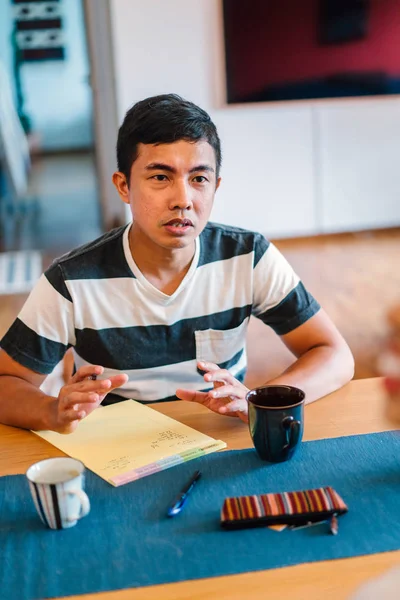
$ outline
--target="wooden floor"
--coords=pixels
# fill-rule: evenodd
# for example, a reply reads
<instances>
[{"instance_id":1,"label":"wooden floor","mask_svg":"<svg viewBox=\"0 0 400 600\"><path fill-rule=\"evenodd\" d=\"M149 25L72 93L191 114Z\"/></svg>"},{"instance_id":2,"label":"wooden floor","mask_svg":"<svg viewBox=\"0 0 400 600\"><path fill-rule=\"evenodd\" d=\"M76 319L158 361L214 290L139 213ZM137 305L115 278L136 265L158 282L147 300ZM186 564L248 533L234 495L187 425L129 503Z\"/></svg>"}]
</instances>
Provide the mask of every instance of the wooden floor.
<instances>
[{"instance_id":1,"label":"wooden floor","mask_svg":"<svg viewBox=\"0 0 400 600\"><path fill-rule=\"evenodd\" d=\"M356 378L376 376L375 361L383 342L386 331L385 315L389 307L400 300L400 229L383 231L291 240L281 240L274 242L291 263L306 285L331 317L348 342L354 354L356 363ZM273 332L256 320L250 324L248 351L250 364L247 381L250 388L276 375L292 362L293 358ZM0 337L2 336L23 305L26 296L0 296ZM48 263L53 257L47 254Z\"/></svg>"}]
</instances>

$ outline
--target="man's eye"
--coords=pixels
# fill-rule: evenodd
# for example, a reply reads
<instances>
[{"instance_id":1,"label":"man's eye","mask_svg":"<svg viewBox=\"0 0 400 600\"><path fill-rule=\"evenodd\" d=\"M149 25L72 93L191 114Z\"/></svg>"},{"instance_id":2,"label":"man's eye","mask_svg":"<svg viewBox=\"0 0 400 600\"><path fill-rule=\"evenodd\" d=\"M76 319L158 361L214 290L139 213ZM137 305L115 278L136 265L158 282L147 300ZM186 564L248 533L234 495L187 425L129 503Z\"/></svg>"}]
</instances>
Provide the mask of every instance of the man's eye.
<instances>
[{"instance_id":1,"label":"man's eye","mask_svg":"<svg viewBox=\"0 0 400 600\"><path fill-rule=\"evenodd\" d=\"M167 180L167 176L162 174L159 174L155 175L151 178L157 181L165 181Z\"/></svg>"},{"instance_id":2,"label":"man's eye","mask_svg":"<svg viewBox=\"0 0 400 600\"><path fill-rule=\"evenodd\" d=\"M193 181L197 183L202 183L206 181L207 181L206 177L202 176L197 176L195 177L194 177Z\"/></svg>"}]
</instances>

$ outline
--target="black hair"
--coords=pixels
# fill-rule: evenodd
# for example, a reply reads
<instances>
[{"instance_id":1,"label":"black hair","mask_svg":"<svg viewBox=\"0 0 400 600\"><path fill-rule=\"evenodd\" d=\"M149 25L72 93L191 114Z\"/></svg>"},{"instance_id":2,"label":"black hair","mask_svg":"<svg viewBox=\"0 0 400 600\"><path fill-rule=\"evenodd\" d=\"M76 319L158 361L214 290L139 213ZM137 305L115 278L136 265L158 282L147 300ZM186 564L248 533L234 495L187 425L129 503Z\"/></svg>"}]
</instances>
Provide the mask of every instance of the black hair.
<instances>
[{"instance_id":1,"label":"black hair","mask_svg":"<svg viewBox=\"0 0 400 600\"><path fill-rule=\"evenodd\" d=\"M117 158L118 170L124 174L129 185L131 167L138 154L138 144L169 144L180 140L193 141L205 140L211 145L215 152L216 162L216 175L218 179L221 163L221 150L220 141L217 130L208 113L193 103L186 100L175 94L165 94L144 99L132 106L126 114L118 133L117 146Z\"/></svg>"}]
</instances>

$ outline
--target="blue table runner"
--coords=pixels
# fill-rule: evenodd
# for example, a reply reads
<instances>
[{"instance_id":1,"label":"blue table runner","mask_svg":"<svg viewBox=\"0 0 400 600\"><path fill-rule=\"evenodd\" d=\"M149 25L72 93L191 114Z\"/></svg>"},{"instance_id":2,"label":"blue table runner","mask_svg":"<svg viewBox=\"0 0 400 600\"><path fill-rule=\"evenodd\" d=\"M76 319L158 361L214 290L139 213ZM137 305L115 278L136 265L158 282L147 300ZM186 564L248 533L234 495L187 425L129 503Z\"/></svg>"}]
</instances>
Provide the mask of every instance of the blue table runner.
<instances>
[{"instance_id":1,"label":"blue table runner","mask_svg":"<svg viewBox=\"0 0 400 600\"><path fill-rule=\"evenodd\" d=\"M192 461L118 488L113 487L92 473L87 471L86 488L92 507L90 514L71 529L60 531L47 530L37 517L24 476L0 477L0 596L19 600L54 597L149 585L268 569L304 563L396 550L400 548L400 432L346 437L303 443L291 462L273 465L262 462L253 450L220 452ZM339 535L332 536L325 525L280 533L266 529L223 531L218 524L223 499L228 496L307 489L328 485L334 487L348 505L349 513L339 518ZM196 469L202 470L202 476L182 513L171 520L166 515L168 506Z\"/></svg>"}]
</instances>

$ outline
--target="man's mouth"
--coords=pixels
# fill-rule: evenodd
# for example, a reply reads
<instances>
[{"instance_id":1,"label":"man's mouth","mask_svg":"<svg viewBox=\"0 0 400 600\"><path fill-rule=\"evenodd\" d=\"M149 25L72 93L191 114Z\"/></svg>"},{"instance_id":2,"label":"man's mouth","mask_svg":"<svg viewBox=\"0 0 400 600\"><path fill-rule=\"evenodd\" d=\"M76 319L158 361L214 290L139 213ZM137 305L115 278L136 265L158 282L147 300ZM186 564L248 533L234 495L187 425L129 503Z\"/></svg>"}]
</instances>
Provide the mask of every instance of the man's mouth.
<instances>
[{"instance_id":1,"label":"man's mouth","mask_svg":"<svg viewBox=\"0 0 400 600\"><path fill-rule=\"evenodd\" d=\"M192 227L193 225L192 221L188 219L182 219L176 218L167 222L165 225L171 227L176 227L181 228L188 227Z\"/></svg>"}]
</instances>

